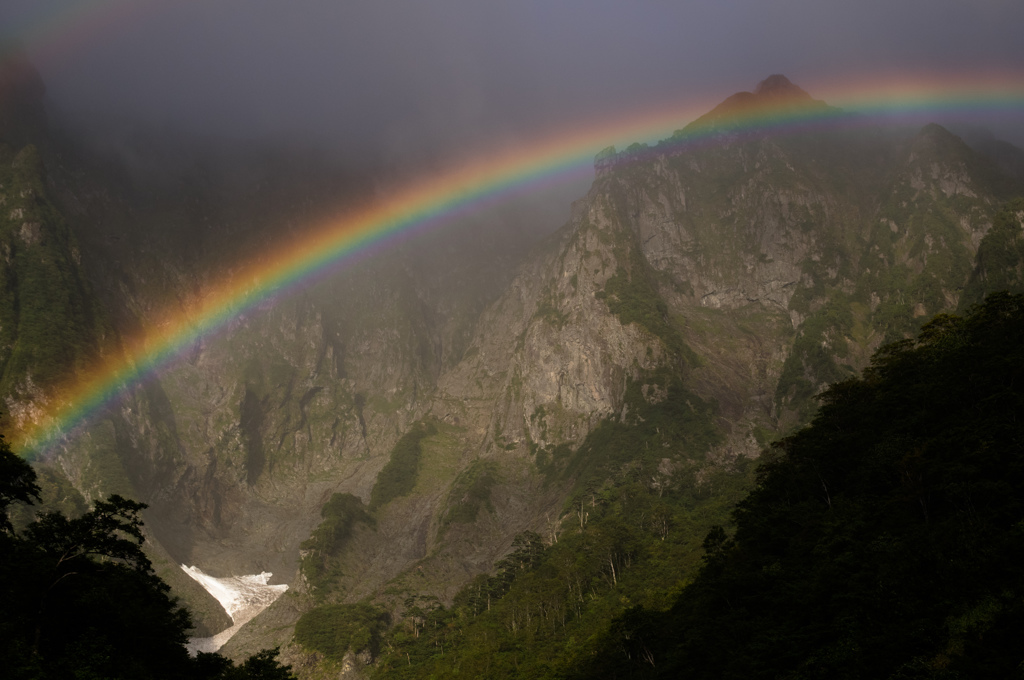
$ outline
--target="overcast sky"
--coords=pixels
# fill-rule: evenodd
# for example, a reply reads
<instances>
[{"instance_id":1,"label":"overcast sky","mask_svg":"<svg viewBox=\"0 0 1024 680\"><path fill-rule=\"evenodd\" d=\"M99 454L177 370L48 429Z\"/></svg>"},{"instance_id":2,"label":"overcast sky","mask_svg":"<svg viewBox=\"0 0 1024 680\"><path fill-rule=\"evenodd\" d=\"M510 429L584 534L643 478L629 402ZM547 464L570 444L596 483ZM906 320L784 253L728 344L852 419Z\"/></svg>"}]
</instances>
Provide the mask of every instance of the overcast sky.
<instances>
[{"instance_id":1,"label":"overcast sky","mask_svg":"<svg viewBox=\"0 0 1024 680\"><path fill-rule=\"evenodd\" d=\"M244 138L274 136L331 146L355 159L369 155L390 162L441 155L464 156L490 139L516 140L674 101L716 101L738 90L749 90L770 73L783 73L815 95L814 85L873 74L1014 71L1024 76L1024 2L1018 0L421 0L1 0L0 40L20 40L43 75L51 100L68 115L120 121L137 119L196 131Z\"/></svg>"}]
</instances>

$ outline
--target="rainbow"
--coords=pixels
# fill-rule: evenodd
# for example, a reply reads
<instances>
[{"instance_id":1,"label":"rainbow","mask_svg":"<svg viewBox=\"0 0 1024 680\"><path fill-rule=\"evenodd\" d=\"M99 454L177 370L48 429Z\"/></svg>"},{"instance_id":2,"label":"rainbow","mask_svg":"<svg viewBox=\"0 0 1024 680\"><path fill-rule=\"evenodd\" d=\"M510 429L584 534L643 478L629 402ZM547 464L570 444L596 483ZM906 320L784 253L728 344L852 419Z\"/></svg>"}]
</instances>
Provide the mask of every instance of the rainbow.
<instances>
[{"instance_id":1,"label":"rainbow","mask_svg":"<svg viewBox=\"0 0 1024 680\"><path fill-rule=\"evenodd\" d=\"M123 351L112 353L92 371L73 380L45 405L43 412L12 441L15 449L28 458L42 456L76 431L120 395L152 373L168 366L183 349L227 326L232 320L264 303L302 287L361 254L491 202L544 185L554 179L592 170L595 152L615 141L671 139L669 148L660 144L655 150L677 152L712 143L721 130L712 126L692 125L680 132L679 126L714 107L706 102L667 106L658 111L581 127L516 148L492 150L478 159L393 191L386 199L311 228L305 237L277 248L241 268L237 273L209 288L199 300L150 324L147 334L124 343ZM852 114L860 121L877 120L877 116L968 115L987 112L1019 114L1024 111L1024 77L1013 74L960 80L916 78L893 79L824 90L831 103L843 105L843 110L821 106L760 106L739 111L729 120L729 131L756 133L850 123ZM626 163L630 154L620 154L614 157Z\"/></svg>"},{"instance_id":2,"label":"rainbow","mask_svg":"<svg viewBox=\"0 0 1024 680\"><path fill-rule=\"evenodd\" d=\"M183 349L227 326L236 317L271 299L294 290L361 253L480 206L522 192L569 173L590 172L595 152L614 138L662 139L682 122L710 109L707 105L691 106L591 126L511 150L490 154L474 162L399 189L386 200L312 228L306 237L251 262L230 278L210 288L202 298L186 308L161 317L144 336L125 343L124 350L61 390L45 414L14 443L16 448L30 458L42 455L142 378L168 366ZM860 103L853 111L860 115L919 116L927 112L1024 111L1024 81L1007 79L978 86L977 79L956 88L947 83L917 81L859 92L849 88L837 99ZM837 110L817 107L783 108L762 107L741 112L729 123L731 130L800 129L849 119ZM673 136L673 152L714 141L715 128L698 128Z\"/></svg>"}]
</instances>

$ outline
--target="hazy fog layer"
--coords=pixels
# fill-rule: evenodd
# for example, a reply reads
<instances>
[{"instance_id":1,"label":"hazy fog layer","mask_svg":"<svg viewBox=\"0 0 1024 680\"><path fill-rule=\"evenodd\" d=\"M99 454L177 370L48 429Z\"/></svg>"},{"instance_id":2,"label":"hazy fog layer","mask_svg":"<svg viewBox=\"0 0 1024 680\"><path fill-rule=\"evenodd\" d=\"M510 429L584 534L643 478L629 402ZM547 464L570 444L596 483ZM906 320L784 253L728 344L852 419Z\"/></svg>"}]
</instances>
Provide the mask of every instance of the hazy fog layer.
<instances>
[{"instance_id":1,"label":"hazy fog layer","mask_svg":"<svg viewBox=\"0 0 1024 680\"><path fill-rule=\"evenodd\" d=\"M137 121L244 139L269 136L335 148L348 157L386 165L413 164L466 155L497 140L510 143L592 119L688 99L713 101L753 86L769 73L784 73L814 95L815 86L866 73L1024 71L1024 4L1017 0L873 0L841 3L816 0L695 0L584 0L481 2L474 0L391 1L263 0L5 0L0 5L0 40L20 42L40 69L54 106L72 118L119 127ZM1002 136L1015 140L1011 124L1004 122Z\"/></svg>"}]
</instances>

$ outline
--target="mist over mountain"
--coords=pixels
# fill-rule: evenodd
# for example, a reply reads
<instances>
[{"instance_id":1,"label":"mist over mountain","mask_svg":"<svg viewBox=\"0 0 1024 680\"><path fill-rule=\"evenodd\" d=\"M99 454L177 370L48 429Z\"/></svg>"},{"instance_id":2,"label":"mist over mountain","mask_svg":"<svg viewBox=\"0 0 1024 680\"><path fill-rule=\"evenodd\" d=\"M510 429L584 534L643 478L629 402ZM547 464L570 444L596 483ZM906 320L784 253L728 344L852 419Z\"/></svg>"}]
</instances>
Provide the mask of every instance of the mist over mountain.
<instances>
[{"instance_id":1,"label":"mist over mountain","mask_svg":"<svg viewBox=\"0 0 1024 680\"><path fill-rule=\"evenodd\" d=\"M290 590L238 631L223 650L237 659L275 645L304 678L335 671L347 677L417 677L437 668L444 649L480 677L572 677L608 651L598 644L634 607L663 612L698 570L705 539L753 485L756 461L770 443L812 422L823 390L859 375L882 345L911 339L937 314L962 313L994 290L1024 291L1020 149L980 134L967 142L941 126L871 125L735 134L730 122L760 106L818 112L830 106L778 74L731 96L668 140L601 154L591 187L553 222L548 211L515 203L365 255L295 293L236 318L224 332L198 339L178 361L133 386L38 464L44 503L73 513L114 492L146 502L146 547L159 572L193 610L205 636L231 625L217 602L182 573L183 564L220 578L269 572ZM41 81L26 61L4 62L0 116L0 378L5 432L17 434L57 398L60 380L119 352L125 339L203 294L212 282L338 212L388 194L388 180L311 153L144 135L106 146L78 140L46 124ZM478 619L502 631L487 642L454 630ZM713 131L707 144L679 146L695 128Z\"/></svg>"},{"instance_id":2,"label":"mist over mountain","mask_svg":"<svg viewBox=\"0 0 1024 680\"><path fill-rule=\"evenodd\" d=\"M0 125L4 131L4 139L13 145L20 147L33 141L40 141L46 137L47 117L44 106L45 86L38 72L25 54L19 51L8 51L4 50L0 64Z\"/></svg>"}]
</instances>

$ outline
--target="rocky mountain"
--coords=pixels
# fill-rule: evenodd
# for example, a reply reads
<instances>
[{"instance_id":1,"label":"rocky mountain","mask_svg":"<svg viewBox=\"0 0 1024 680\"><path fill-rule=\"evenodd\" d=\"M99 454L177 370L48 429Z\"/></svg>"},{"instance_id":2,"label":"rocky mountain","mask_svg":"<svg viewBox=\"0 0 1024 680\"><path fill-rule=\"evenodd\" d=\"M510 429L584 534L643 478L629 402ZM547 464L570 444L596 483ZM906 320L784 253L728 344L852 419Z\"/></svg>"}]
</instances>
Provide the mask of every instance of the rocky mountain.
<instances>
[{"instance_id":1,"label":"rocky mountain","mask_svg":"<svg viewBox=\"0 0 1024 680\"><path fill-rule=\"evenodd\" d=\"M769 102L775 109L828 107L781 76L771 76L750 93L737 94L669 139L598 156L591 191L573 204L567 224L538 241L539 229L499 230L473 225L365 259L300 293L237 320L225 333L198 341L183 360L132 389L46 463L45 490L51 502L80 503L115 491L148 502L147 528L166 575L199 613L205 631L227 627L216 605L177 571L177 564L195 565L215 577L269 572L292 589L227 643L233 655L285 643L288 658L314 677L320 658L291 639L302 613L333 603L375 602L399 620L417 597L449 602L473 577L492 570L524 530L551 541L585 520L584 495L631 470L653 491L740 474L768 441L807 422L822 388L861 370L881 343L911 336L930 316L962 307L997 287L1021 288L1023 205L1009 202L1024 191L1004 153L994 161L937 124L918 129L873 126L737 134L730 121ZM370 190L358 179L320 167L298 182L293 161L236 156L191 167L176 181L145 182L125 171L124 164L49 142L33 146L14 135L2 151L3 346L3 387L10 429L54 397L49 379L116 347L116 338L202 290L205 283L247 256L228 244L265 244L341 200ZM595 441L618 427L648 433L644 451L601 449ZM697 130L712 137L699 147L682 143Z\"/></svg>"}]
</instances>

